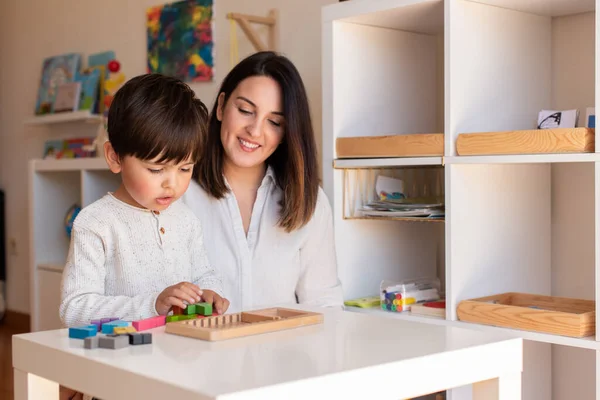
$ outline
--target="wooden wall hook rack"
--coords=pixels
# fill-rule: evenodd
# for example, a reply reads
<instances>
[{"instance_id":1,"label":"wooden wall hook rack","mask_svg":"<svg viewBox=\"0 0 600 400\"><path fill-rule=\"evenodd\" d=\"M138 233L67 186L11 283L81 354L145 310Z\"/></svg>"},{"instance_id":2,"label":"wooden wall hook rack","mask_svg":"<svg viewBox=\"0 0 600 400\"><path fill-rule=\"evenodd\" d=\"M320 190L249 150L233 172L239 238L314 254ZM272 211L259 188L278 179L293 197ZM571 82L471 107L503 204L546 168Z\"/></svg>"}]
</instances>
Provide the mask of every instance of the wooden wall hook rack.
<instances>
[{"instance_id":1,"label":"wooden wall hook rack","mask_svg":"<svg viewBox=\"0 0 600 400\"><path fill-rule=\"evenodd\" d=\"M268 50L277 51L277 41L276 30L277 26L278 12L276 9L272 9L269 13L267 17L258 16L235 13L228 13L226 18L235 20L246 35L257 51L263 51ZM251 24L254 23L268 26L269 30L268 45L265 45Z\"/></svg>"}]
</instances>

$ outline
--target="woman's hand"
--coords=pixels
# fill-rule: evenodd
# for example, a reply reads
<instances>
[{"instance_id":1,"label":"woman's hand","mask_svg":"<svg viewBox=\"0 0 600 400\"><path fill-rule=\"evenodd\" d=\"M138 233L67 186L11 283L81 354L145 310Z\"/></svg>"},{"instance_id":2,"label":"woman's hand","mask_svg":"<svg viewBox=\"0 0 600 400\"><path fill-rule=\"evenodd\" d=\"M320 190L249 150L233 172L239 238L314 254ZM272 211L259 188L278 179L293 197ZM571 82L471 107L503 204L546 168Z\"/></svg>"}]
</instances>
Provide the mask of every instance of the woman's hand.
<instances>
[{"instance_id":1,"label":"woman's hand","mask_svg":"<svg viewBox=\"0 0 600 400\"><path fill-rule=\"evenodd\" d=\"M179 307L184 310L187 306L185 302L188 304L193 304L199 302L204 291L197 286L189 282L181 282L166 288L157 298L155 306L156 310L159 315L166 315L171 309L174 306Z\"/></svg>"},{"instance_id":2,"label":"woman's hand","mask_svg":"<svg viewBox=\"0 0 600 400\"><path fill-rule=\"evenodd\" d=\"M218 314L222 314L226 312L230 304L229 300L220 296L215 292L211 290L203 290L202 297L204 301L208 303L213 304L213 308L215 309Z\"/></svg>"}]
</instances>

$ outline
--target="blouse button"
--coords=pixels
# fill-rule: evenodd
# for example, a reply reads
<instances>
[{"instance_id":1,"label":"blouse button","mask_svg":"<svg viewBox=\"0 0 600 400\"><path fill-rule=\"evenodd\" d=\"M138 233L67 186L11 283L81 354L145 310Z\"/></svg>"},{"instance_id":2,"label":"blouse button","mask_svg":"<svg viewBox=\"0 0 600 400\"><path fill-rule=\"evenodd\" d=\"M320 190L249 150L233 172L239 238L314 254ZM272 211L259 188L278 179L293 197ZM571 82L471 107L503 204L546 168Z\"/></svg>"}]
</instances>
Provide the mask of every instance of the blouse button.
<instances>
[{"instance_id":1,"label":"blouse button","mask_svg":"<svg viewBox=\"0 0 600 400\"><path fill-rule=\"evenodd\" d=\"M165 230L164 227L161 227L160 230L161 234L165 234Z\"/></svg>"}]
</instances>

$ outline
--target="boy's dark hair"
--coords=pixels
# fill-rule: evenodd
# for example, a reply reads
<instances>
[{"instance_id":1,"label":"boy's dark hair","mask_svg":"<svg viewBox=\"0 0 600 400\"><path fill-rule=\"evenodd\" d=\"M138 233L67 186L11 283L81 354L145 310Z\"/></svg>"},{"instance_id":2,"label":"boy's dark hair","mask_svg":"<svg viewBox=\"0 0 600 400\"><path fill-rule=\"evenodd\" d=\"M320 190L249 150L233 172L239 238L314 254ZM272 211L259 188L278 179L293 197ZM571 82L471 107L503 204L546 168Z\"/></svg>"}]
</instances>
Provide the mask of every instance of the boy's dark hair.
<instances>
[{"instance_id":1,"label":"boy's dark hair","mask_svg":"<svg viewBox=\"0 0 600 400\"><path fill-rule=\"evenodd\" d=\"M159 162L172 161L178 163L191 157L192 162L197 162L201 157L207 130L208 111L203 102L198 99L192 89L181 80L159 74L145 74L130 79L116 93L108 111L108 137L118 157L132 156L142 160L155 160Z\"/></svg>"},{"instance_id":2,"label":"boy's dark hair","mask_svg":"<svg viewBox=\"0 0 600 400\"><path fill-rule=\"evenodd\" d=\"M277 183L283 189L279 224L285 231L290 232L301 227L311 220L316 207L319 186L317 150L306 91L300 75L293 63L286 57L272 51L262 51L249 56L236 65L225 78L217 95L224 94L223 108L229 99L232 93L242 81L249 77L260 76L270 77L278 83L281 89L285 122L284 127L284 139L271 156L266 160L267 164L273 167ZM215 101L209 121L208 135L204 153L195 169L195 176L202 188L215 198L221 199L228 191L223 175L224 149L221 140L221 123L217 118L218 101Z\"/></svg>"}]
</instances>

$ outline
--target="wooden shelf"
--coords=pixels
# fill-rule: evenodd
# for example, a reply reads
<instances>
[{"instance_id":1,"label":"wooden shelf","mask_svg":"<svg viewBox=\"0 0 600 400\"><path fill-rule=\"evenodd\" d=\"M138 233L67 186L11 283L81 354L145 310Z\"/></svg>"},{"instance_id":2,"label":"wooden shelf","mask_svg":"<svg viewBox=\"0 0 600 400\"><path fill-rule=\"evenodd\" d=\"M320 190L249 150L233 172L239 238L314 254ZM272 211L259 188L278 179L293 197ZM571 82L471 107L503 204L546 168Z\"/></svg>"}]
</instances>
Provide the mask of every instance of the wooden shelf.
<instances>
[{"instance_id":1,"label":"wooden shelf","mask_svg":"<svg viewBox=\"0 0 600 400\"><path fill-rule=\"evenodd\" d=\"M42 125L58 123L79 122L98 123L102 121L102 116L97 114L93 114L87 110L81 110L83 111L68 112L35 116L30 118L25 121L25 124L30 125Z\"/></svg>"},{"instance_id":2,"label":"wooden shelf","mask_svg":"<svg viewBox=\"0 0 600 400\"><path fill-rule=\"evenodd\" d=\"M54 160L54 159L43 160L39 159L30 161L32 168L36 171L69 171L92 170L109 170L104 157L91 157L89 158L63 159Z\"/></svg>"},{"instance_id":3,"label":"wooden shelf","mask_svg":"<svg viewBox=\"0 0 600 400\"><path fill-rule=\"evenodd\" d=\"M359 217L347 217L343 219L348 220L369 220L392 221L400 221L411 222L432 223L444 223L446 219L442 218L438 218L418 217L380 217L364 216Z\"/></svg>"},{"instance_id":4,"label":"wooden shelf","mask_svg":"<svg viewBox=\"0 0 600 400\"><path fill-rule=\"evenodd\" d=\"M366 158L389 157L442 157L444 154L444 134L438 133L430 133L426 134L403 134L379 136L343 137L336 138L336 154L339 159L346 158Z\"/></svg>"},{"instance_id":5,"label":"wooden shelf","mask_svg":"<svg viewBox=\"0 0 600 400\"><path fill-rule=\"evenodd\" d=\"M468 156L452 156L444 158L444 164L517 164L540 163L570 163L593 162L600 162L600 153L572 153L570 154L529 154L507 155Z\"/></svg>"},{"instance_id":6,"label":"wooden shelf","mask_svg":"<svg viewBox=\"0 0 600 400\"><path fill-rule=\"evenodd\" d=\"M476 2L504 8L543 16L556 17L595 11L595 0L546 0L542 1L534 0L471 0Z\"/></svg>"},{"instance_id":7,"label":"wooden shelf","mask_svg":"<svg viewBox=\"0 0 600 400\"><path fill-rule=\"evenodd\" d=\"M336 169L357 169L397 167L414 166L439 166L443 165L444 157L404 157L402 158L372 158L350 159L337 159L333 161L333 167Z\"/></svg>"},{"instance_id":8,"label":"wooden shelf","mask_svg":"<svg viewBox=\"0 0 600 400\"><path fill-rule=\"evenodd\" d=\"M452 321L441 318L417 315L413 315L409 313L396 313L382 310L378 308L362 308L345 306L347 311L371 314L384 317L393 318L431 324L438 325L492 332L496 332L533 341L547 343L556 344L585 349L600 350L600 342L596 341L594 336L583 338L578 338L526 331L522 330L505 328L459 321Z\"/></svg>"},{"instance_id":9,"label":"wooden shelf","mask_svg":"<svg viewBox=\"0 0 600 400\"><path fill-rule=\"evenodd\" d=\"M456 143L456 151L459 156L490 155L531 154L554 154L593 153L595 149L595 129L589 128L558 128L554 129L540 129L469 133L459 134Z\"/></svg>"}]
</instances>

